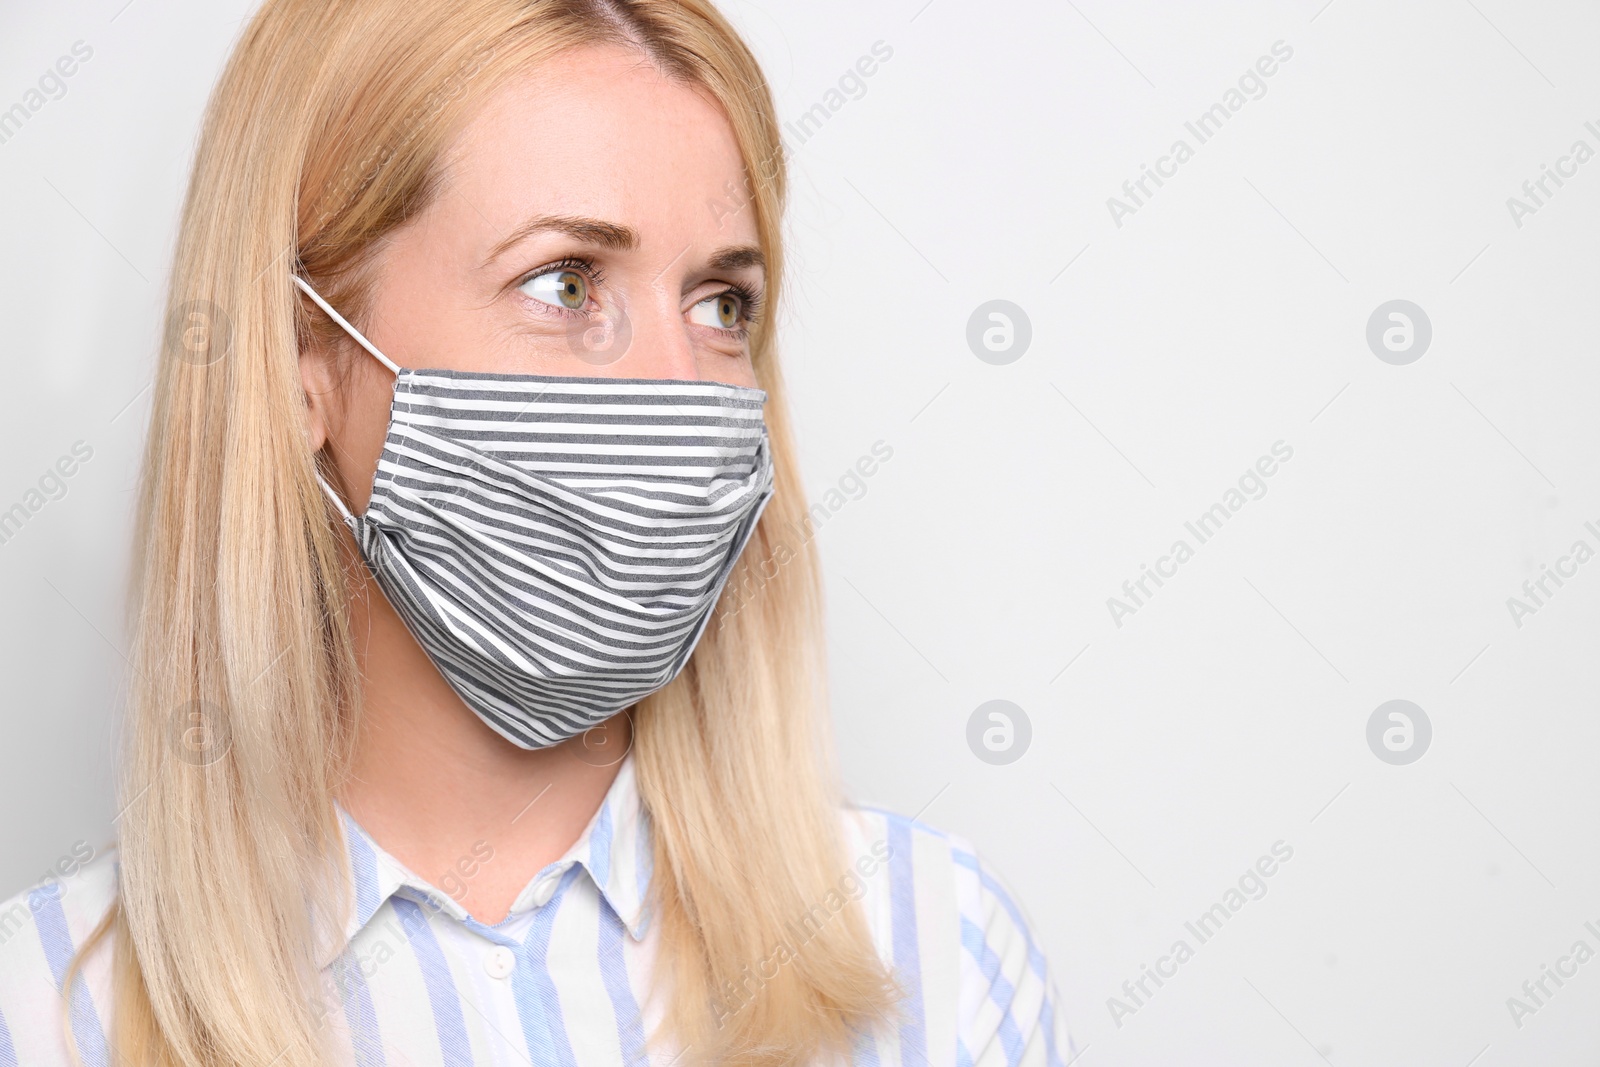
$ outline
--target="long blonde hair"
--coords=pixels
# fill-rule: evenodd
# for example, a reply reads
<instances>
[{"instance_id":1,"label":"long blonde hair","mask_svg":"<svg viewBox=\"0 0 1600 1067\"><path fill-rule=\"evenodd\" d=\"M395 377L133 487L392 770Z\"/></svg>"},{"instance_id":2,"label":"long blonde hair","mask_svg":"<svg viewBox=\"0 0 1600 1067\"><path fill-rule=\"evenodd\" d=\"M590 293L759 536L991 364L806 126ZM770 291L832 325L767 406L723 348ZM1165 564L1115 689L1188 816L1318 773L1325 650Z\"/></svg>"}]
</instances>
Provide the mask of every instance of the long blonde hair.
<instances>
[{"instance_id":1,"label":"long blonde hair","mask_svg":"<svg viewBox=\"0 0 1600 1067\"><path fill-rule=\"evenodd\" d=\"M353 747L361 698L336 523L314 481L297 360L299 345L333 330L285 281L296 268L357 322L370 296L366 268L375 242L421 209L437 189L439 154L472 106L507 78L576 45L611 42L639 49L667 76L701 88L722 105L742 150L749 186L719 207L752 213L768 261L768 306L778 298L785 169L771 93L752 54L707 0L266 0L233 52L208 108L182 219L140 498L131 606L135 636L122 788L118 901L76 960L107 939L114 948L112 1048L127 1067L313 1067L331 1055L318 1019L321 970L334 946L314 944L317 918L350 907L333 799ZM663 1031L694 1062L779 1066L846 1054L857 1031L892 1013L897 990L856 907L826 924L736 1013L714 1008L831 888L846 865L826 719L817 570L769 314L751 339L776 467L777 491L729 584L750 594L723 602L682 676L635 709L637 784L653 825L658 964L670 998Z\"/></svg>"}]
</instances>

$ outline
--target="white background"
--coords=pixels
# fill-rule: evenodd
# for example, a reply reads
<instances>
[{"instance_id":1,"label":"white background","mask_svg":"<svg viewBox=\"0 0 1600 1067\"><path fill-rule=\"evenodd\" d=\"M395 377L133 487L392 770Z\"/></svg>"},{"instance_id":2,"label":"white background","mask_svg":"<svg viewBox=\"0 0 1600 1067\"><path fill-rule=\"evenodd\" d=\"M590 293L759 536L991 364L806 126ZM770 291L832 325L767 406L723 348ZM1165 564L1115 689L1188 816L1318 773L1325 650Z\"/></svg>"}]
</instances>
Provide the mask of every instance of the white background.
<instances>
[{"instance_id":1,"label":"white background","mask_svg":"<svg viewBox=\"0 0 1600 1067\"><path fill-rule=\"evenodd\" d=\"M727 2L765 64L785 120L796 124L878 40L894 54L793 151L792 274L785 347L811 497L820 501L879 440L894 453L823 525L836 721L852 794L968 837L1020 894L1051 959L1085 1064L1579 1065L1600 1055L1600 960L1591 961L1518 1027L1505 1002L1600 923L1600 727L1595 720L1600 561L1586 564L1518 627L1506 602L1600 522L1595 406L1600 160L1591 161L1517 226L1506 201L1600 124L1599 12L1591 5L1507 0L964 4L954 0ZM124 667L121 607L134 480L178 205L205 96L251 5L226 0L98 0L0 10L0 111L81 39L94 55L0 150L0 351L4 358L0 511L17 502L80 439L94 456L0 551L0 896L35 880L80 839L103 845L112 835L111 738ZM1156 559L1280 439L1294 456L1134 614L1114 623L1106 601ZM1434 727L1427 754L1405 767L1380 762L1365 740L1373 709L1395 697L1417 702ZM1032 745L1015 763L992 767L967 747L968 717L990 699L1013 700L1031 720ZM1031 320L1032 345L1009 365L982 362L965 341L969 315L992 298L1015 302ZM1396 367L1367 348L1367 318L1393 298L1421 305L1434 335L1421 359ZM1294 854L1208 943L1185 930L1281 839ZM1206 144L1185 129L1280 40L1294 54ZM1118 227L1106 202L1182 137L1195 155ZM1119 1026L1106 1002L1182 937L1196 954Z\"/></svg>"}]
</instances>

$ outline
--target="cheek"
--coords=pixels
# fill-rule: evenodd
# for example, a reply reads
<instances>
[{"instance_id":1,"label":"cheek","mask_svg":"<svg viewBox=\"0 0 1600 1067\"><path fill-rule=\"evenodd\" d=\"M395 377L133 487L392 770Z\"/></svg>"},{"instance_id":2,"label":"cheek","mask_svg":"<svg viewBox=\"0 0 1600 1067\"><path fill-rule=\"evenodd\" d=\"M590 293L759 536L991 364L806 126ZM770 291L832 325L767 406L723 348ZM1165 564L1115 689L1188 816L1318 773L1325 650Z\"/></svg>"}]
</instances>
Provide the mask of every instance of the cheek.
<instances>
[{"instance_id":1,"label":"cheek","mask_svg":"<svg viewBox=\"0 0 1600 1067\"><path fill-rule=\"evenodd\" d=\"M697 377L703 381L713 381L748 387L760 387L749 354L735 357L724 354L697 355Z\"/></svg>"},{"instance_id":2,"label":"cheek","mask_svg":"<svg viewBox=\"0 0 1600 1067\"><path fill-rule=\"evenodd\" d=\"M334 458L345 490L345 499L356 516L365 512L388 427L394 377L363 352L359 357L368 365L352 371L338 422L330 430L328 446Z\"/></svg>"}]
</instances>

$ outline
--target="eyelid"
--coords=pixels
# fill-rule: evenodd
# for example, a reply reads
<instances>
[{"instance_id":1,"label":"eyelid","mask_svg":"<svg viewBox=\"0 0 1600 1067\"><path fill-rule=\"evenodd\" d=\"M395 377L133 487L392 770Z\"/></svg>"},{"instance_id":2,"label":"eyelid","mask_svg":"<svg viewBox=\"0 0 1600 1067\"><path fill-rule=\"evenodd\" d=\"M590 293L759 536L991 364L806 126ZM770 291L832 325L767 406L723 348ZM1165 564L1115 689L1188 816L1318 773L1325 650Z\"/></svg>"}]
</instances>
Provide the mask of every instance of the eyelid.
<instances>
[{"instance_id":1,"label":"eyelid","mask_svg":"<svg viewBox=\"0 0 1600 1067\"><path fill-rule=\"evenodd\" d=\"M720 289L701 298L696 304L718 299L730 293L740 298L742 311L747 324L752 326L758 321L765 293L759 288L740 282L725 282Z\"/></svg>"},{"instance_id":2,"label":"eyelid","mask_svg":"<svg viewBox=\"0 0 1600 1067\"><path fill-rule=\"evenodd\" d=\"M517 289L536 277L565 270L570 270L583 274L588 282L594 286L602 285L606 277L606 272L590 259L584 256L571 255L538 267L519 275L512 283L510 288Z\"/></svg>"}]
</instances>

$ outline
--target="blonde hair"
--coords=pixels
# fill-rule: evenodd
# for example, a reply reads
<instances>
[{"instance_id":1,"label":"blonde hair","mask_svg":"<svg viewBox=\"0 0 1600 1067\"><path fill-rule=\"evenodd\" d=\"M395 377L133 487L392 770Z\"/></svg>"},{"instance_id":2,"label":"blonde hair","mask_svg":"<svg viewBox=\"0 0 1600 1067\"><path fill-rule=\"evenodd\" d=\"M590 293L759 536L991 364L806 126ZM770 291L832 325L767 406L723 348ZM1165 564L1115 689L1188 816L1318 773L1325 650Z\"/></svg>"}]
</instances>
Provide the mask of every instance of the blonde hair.
<instances>
[{"instance_id":1,"label":"blonde hair","mask_svg":"<svg viewBox=\"0 0 1600 1067\"><path fill-rule=\"evenodd\" d=\"M778 298L785 169L771 93L751 52L706 0L267 0L233 52L208 108L184 210L141 488L131 607L136 631L123 767L119 897L74 964L105 939L114 946L112 1048L127 1067L324 1064L331 1053L319 1024L321 970L338 946L313 944L320 915L337 931L349 902L333 796L347 768L361 702L337 523L314 480L296 352L309 339L333 340L332 326L291 289L286 273L300 269L336 307L360 321L373 243L420 210L437 188L440 152L471 107L502 81L570 47L609 42L642 50L665 76L699 87L720 103L742 149L749 189L720 208L752 212L768 261L767 306ZM663 1031L695 1062L783 1066L846 1053L857 1033L891 1012L898 992L856 906L821 927L756 995L729 1013L725 1000L847 868L827 726L816 566L769 314L751 339L776 467L777 489L729 584L754 590L735 607L727 597L680 678L634 709L637 782L653 826L658 963L669 998Z\"/></svg>"}]
</instances>

